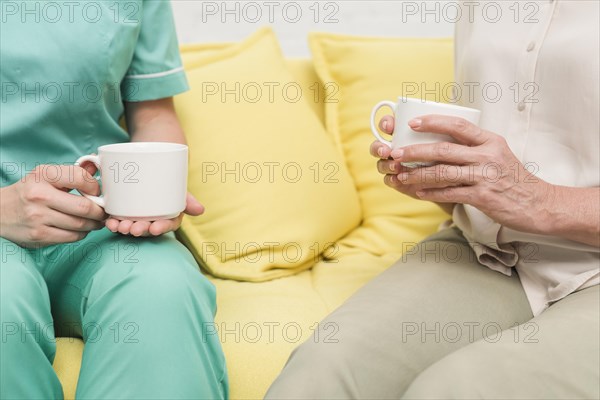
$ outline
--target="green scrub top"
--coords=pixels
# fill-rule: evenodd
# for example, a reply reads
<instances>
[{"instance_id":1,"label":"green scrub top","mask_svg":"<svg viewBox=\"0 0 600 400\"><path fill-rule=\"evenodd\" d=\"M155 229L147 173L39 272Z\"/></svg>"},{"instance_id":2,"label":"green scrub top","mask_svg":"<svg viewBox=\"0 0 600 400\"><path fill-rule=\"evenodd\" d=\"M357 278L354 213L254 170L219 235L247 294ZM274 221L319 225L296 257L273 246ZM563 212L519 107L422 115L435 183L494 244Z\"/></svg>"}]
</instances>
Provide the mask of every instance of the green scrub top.
<instances>
[{"instance_id":1,"label":"green scrub top","mask_svg":"<svg viewBox=\"0 0 600 400\"><path fill-rule=\"evenodd\" d=\"M113 0L66 2L0 0L0 137L1 187L6 186L16 182L40 164L71 164L80 156L96 152L100 145L129 141L128 133L118 124L124 112L123 101L136 102L165 98L186 91L188 87L179 54L171 6L169 0Z\"/></svg>"}]
</instances>

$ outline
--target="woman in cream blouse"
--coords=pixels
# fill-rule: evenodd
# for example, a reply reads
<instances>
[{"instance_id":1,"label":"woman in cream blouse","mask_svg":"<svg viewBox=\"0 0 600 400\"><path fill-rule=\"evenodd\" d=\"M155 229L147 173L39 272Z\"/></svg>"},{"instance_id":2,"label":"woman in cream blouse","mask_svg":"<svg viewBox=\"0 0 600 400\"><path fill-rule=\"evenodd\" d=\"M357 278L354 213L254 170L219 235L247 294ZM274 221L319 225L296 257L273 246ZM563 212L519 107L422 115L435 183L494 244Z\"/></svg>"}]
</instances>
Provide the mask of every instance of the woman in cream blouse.
<instances>
[{"instance_id":1,"label":"woman in cream blouse","mask_svg":"<svg viewBox=\"0 0 600 400\"><path fill-rule=\"evenodd\" d=\"M381 159L376 164L389 186L407 195L438 203L453 216L454 225L422 242L416 253L404 258L362 289L325 320L338 326L339 340L336 344L308 341L297 349L266 397L275 399L290 398L444 398L600 398L599 303L600 232L599 1L543 0L528 3L536 11L532 18L514 18L515 2L479 2L480 8L488 3L502 10L504 18L483 18L482 13L472 13L473 21L462 17L456 28L456 83L492 83L506 90L503 96L491 100L478 91L472 99L462 98L460 103L483 111L479 127L456 118L431 115L422 116L408 123L414 131L450 134L459 144L409 146L393 151L377 141L371 147L371 154ZM437 261L430 251L436 244L455 246L463 256L458 260ZM438 161L437 167L406 169L400 163L414 161ZM444 165L457 166L463 173L460 180L444 176ZM390 116L380 122L381 129L391 134L395 123ZM461 10L466 14L469 7L465 2Z\"/></svg>"}]
</instances>

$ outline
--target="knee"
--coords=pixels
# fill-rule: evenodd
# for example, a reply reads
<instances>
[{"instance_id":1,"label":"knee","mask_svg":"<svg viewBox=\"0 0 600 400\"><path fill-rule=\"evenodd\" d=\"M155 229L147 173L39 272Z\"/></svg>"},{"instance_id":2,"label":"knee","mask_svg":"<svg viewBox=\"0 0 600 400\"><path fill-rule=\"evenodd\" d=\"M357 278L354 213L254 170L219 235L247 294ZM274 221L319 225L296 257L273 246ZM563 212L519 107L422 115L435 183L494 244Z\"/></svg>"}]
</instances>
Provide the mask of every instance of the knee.
<instances>
[{"instance_id":1,"label":"knee","mask_svg":"<svg viewBox=\"0 0 600 400\"><path fill-rule=\"evenodd\" d=\"M128 263L115 265L111 268L102 268L96 275L91 283L90 298L95 298L98 294L111 293L112 301L117 301L118 297L122 296L129 306L133 307L136 302L143 303L144 307L152 310L158 314L167 314L174 310L181 310L193 305L203 315L209 316L215 313L216 305L216 295L214 286L200 271L196 262L187 249L173 238L169 237L147 239L127 239L132 247L128 255ZM111 259L104 261L110 263Z\"/></svg>"},{"instance_id":2,"label":"knee","mask_svg":"<svg viewBox=\"0 0 600 400\"><path fill-rule=\"evenodd\" d=\"M200 271L197 265L185 248L171 248L165 250L150 260L139 264L128 281L133 290L145 290L151 294L151 298L146 300L156 307L160 304L163 309L171 306L177 308L193 303L200 306L204 311L211 310L211 315L216 310L216 290L214 286Z\"/></svg>"}]
</instances>

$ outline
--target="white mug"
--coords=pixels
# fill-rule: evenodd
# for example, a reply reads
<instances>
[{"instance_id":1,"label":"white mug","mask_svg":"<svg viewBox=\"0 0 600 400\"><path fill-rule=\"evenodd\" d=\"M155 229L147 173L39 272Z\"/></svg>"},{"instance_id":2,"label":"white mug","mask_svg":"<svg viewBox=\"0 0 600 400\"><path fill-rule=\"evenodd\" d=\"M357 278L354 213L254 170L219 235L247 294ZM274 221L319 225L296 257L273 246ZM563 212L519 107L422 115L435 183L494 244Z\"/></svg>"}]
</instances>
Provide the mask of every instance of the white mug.
<instances>
[{"instance_id":1,"label":"white mug","mask_svg":"<svg viewBox=\"0 0 600 400\"><path fill-rule=\"evenodd\" d=\"M79 158L75 164L79 165L89 162L94 163L100 172L102 196L93 196L83 193L81 194L104 208L105 212L112 217L122 220L147 221L175 218L186 208L188 157L188 147L184 144L156 142L132 142L106 145L98 148L98 155L87 155Z\"/></svg>"},{"instance_id":2,"label":"white mug","mask_svg":"<svg viewBox=\"0 0 600 400\"><path fill-rule=\"evenodd\" d=\"M455 141L451 136L440 134L425 132L415 132L408 126L408 122L413 119L420 116L431 114L443 115L461 117L474 124L478 125L480 116L480 110L450 104L440 103L413 98L399 97L397 103L390 101L383 101L377 104L373 109L371 116L371 127L373 135L381 142L393 149L410 145L427 143L448 142L455 143ZM391 142L384 139L379 132L377 126L376 115L379 109L386 106L390 108L394 111L395 119L395 126ZM422 162L416 162L414 163L402 163L408 167L415 167L432 165L432 163Z\"/></svg>"}]
</instances>

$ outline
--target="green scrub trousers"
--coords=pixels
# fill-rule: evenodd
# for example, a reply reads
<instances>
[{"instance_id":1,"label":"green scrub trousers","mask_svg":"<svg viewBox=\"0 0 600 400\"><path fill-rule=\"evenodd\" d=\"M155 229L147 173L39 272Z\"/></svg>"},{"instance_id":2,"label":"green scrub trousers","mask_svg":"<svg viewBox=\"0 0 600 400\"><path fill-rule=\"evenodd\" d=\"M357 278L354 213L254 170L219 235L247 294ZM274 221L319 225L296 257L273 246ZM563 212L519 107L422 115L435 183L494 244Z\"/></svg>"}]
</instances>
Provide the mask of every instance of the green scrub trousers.
<instances>
[{"instance_id":1,"label":"green scrub trousers","mask_svg":"<svg viewBox=\"0 0 600 400\"><path fill-rule=\"evenodd\" d=\"M55 335L81 337L86 342L76 396L82 399L215 399L228 397L226 367L220 344L212 335L202 335L207 326L213 323L216 307L214 287L200 272L193 258L171 233L155 238L135 238L112 233L105 229L90 233L83 241L34 249L27 249L1 238L0 295L1 340L0 345L0 399L60 399L64 394L52 366L56 348ZM0 0L0 101L0 181L2 187L14 184L38 165L72 165L79 156L96 152L100 145L130 141L129 135L118 123L124 112L124 102L140 102L170 97L189 89L179 55L170 2L148 0L60 2L34 1L23 2Z\"/></svg>"},{"instance_id":2,"label":"green scrub trousers","mask_svg":"<svg viewBox=\"0 0 600 400\"><path fill-rule=\"evenodd\" d=\"M76 397L80 399L218 399L228 397L225 365L219 342L214 335L203 335L215 312L215 288L201 274L194 259L172 234L142 239L117 235L105 229L91 233L84 241L31 250L24 249L2 238L2 263L0 271L1 313L2 318L1 399L62 399L62 389L52 365L56 349L55 332L60 336L82 337L85 344Z\"/></svg>"}]
</instances>

